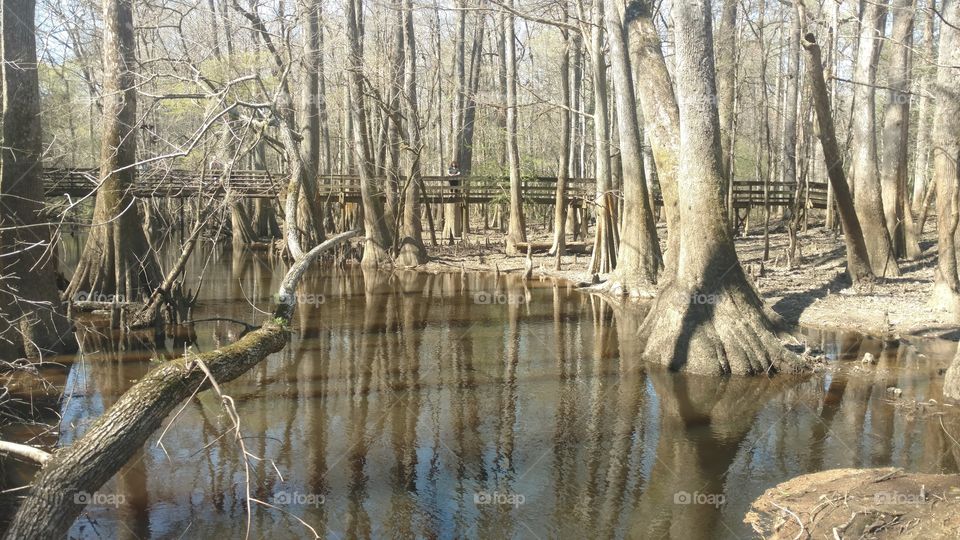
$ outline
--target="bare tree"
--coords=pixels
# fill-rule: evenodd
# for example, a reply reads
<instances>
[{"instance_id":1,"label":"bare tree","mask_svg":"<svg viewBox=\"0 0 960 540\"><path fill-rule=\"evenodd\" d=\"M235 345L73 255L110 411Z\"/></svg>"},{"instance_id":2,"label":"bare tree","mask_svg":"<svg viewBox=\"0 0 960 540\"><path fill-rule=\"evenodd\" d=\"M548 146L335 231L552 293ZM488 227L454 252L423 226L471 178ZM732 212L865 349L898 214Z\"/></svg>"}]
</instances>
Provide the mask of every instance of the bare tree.
<instances>
[{"instance_id":1,"label":"bare tree","mask_svg":"<svg viewBox=\"0 0 960 540\"><path fill-rule=\"evenodd\" d=\"M384 218L383 202L376 192L367 108L364 98L362 36L360 26L362 15L362 0L350 0L346 6L346 22L348 46L348 76L351 95L351 116L354 124L353 135L357 163L360 179L360 187L363 204L363 220L366 239L362 262L363 266L388 266L392 264L392 258L387 251L390 247L388 225Z\"/></svg>"},{"instance_id":2,"label":"bare tree","mask_svg":"<svg viewBox=\"0 0 960 540\"><path fill-rule=\"evenodd\" d=\"M632 68L628 52L627 34L623 22L624 6L614 0L605 0L605 19L614 86L620 149L622 158L623 210L619 248L617 254L617 265L611 277L613 288L632 295L652 295L662 266L660 248L647 189L643 162L642 139L638 120Z\"/></svg>"},{"instance_id":3,"label":"bare tree","mask_svg":"<svg viewBox=\"0 0 960 540\"><path fill-rule=\"evenodd\" d=\"M154 252L150 250L143 229L139 208L130 191L136 172L136 143L137 103L134 71L136 67L132 0L103 0L103 117L101 132L100 179L91 229L79 262L66 293L68 299L83 291L110 295L132 302L151 292L160 282L161 276Z\"/></svg>"},{"instance_id":4,"label":"bare tree","mask_svg":"<svg viewBox=\"0 0 960 540\"><path fill-rule=\"evenodd\" d=\"M421 165L422 141L417 88L417 53L412 0L403 0L403 12L402 25L405 66L404 67L404 84L403 109L405 113L406 127L405 131L407 148L410 155L407 180L405 190L405 198L399 242L398 264L402 266L414 266L426 262L427 258L426 250L422 240L421 211L420 198L423 191L423 183L421 175Z\"/></svg>"},{"instance_id":5,"label":"bare tree","mask_svg":"<svg viewBox=\"0 0 960 540\"><path fill-rule=\"evenodd\" d=\"M0 358L11 360L25 355L35 357L49 351L64 351L73 343L71 324L64 316L56 284L56 252L51 241L51 228L42 212L44 207L42 181L42 147L40 119L40 95L37 65L34 0L4 0L0 9L0 33L2 52L2 144L0 148L0 247L3 275L0 279Z\"/></svg>"},{"instance_id":6,"label":"bare tree","mask_svg":"<svg viewBox=\"0 0 960 540\"><path fill-rule=\"evenodd\" d=\"M588 270L592 273L608 273L616 267L617 261L618 234L616 210L617 206L614 199L611 160L610 129L606 59L603 50L603 35L604 17L603 0L594 0L591 11L590 42L589 48L592 71L594 106L593 122L595 165L596 195L594 203L596 210L596 228L592 256Z\"/></svg>"},{"instance_id":7,"label":"bare tree","mask_svg":"<svg viewBox=\"0 0 960 540\"><path fill-rule=\"evenodd\" d=\"M660 185L667 222L668 236L661 282L672 279L676 272L680 248L680 227L677 171L679 162L679 113L673 87L664 57L659 36L653 21L654 12L653 1L641 0L630 4L631 9L626 11L625 24L633 27L636 37L632 52L638 71L645 75L637 79L637 90L645 124L645 133L650 139L654 163Z\"/></svg>"},{"instance_id":8,"label":"bare tree","mask_svg":"<svg viewBox=\"0 0 960 540\"><path fill-rule=\"evenodd\" d=\"M910 117L911 49L913 44L914 0L891 0L892 32L888 43L892 51L888 72L888 97L883 116L882 137L881 182L882 200L887 230L891 238L895 257L906 257L905 212L907 181L909 122Z\"/></svg>"},{"instance_id":9,"label":"bare tree","mask_svg":"<svg viewBox=\"0 0 960 540\"><path fill-rule=\"evenodd\" d=\"M796 357L784 348L778 337L774 318L747 279L738 260L723 208L722 193L723 175L720 158L718 113L716 104L710 2L699 0L678 0L673 5L676 42L676 76L680 118L680 165L677 177L679 191L684 193L685 203L680 206L680 250L676 276L657 296L640 330L641 339L646 339L645 355L649 360L676 370L705 374L758 374L795 367Z\"/></svg>"},{"instance_id":10,"label":"bare tree","mask_svg":"<svg viewBox=\"0 0 960 540\"><path fill-rule=\"evenodd\" d=\"M875 111L876 68L884 32L887 11L886 0L864 2L860 20L860 28L854 72L854 108L851 127L852 137L852 180L854 202L863 232L873 272L878 277L896 276L900 275L890 238L884 218L878 162Z\"/></svg>"},{"instance_id":11,"label":"bare tree","mask_svg":"<svg viewBox=\"0 0 960 540\"><path fill-rule=\"evenodd\" d=\"M960 60L960 0L944 0L941 11L942 21L938 48L937 75L931 90L936 104L932 132L933 179L936 184L937 193L938 259L931 305L960 314L960 279L957 272L957 249L955 237L958 226L960 183L960 98Z\"/></svg>"},{"instance_id":12,"label":"bare tree","mask_svg":"<svg viewBox=\"0 0 960 540\"><path fill-rule=\"evenodd\" d=\"M509 12L505 15L504 34L505 48L507 111L506 141L510 183L510 212L506 246L507 254L517 254L517 245L522 242L526 242L526 226L523 212L523 208L519 149L517 141L518 112L517 103L517 68L515 19L513 13ZM507 0L507 8L513 8L513 0Z\"/></svg>"}]
</instances>

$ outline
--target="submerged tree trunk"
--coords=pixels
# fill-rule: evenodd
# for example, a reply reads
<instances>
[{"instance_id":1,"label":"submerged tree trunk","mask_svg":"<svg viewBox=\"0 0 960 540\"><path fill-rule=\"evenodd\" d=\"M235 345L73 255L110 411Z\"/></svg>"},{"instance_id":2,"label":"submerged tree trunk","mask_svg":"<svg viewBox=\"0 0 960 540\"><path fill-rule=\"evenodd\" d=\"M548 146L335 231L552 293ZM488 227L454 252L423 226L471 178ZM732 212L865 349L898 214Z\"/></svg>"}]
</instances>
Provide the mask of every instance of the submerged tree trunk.
<instances>
[{"instance_id":1,"label":"submerged tree trunk","mask_svg":"<svg viewBox=\"0 0 960 540\"><path fill-rule=\"evenodd\" d=\"M888 70L888 99L883 117L882 138L881 183L882 199L886 226L891 239L895 256L901 258L906 256L905 205L908 157L908 147L910 108L911 58L910 52L913 42L914 0L891 0L892 32L888 47L892 49L891 61Z\"/></svg>"},{"instance_id":2,"label":"submerged tree trunk","mask_svg":"<svg viewBox=\"0 0 960 540\"><path fill-rule=\"evenodd\" d=\"M886 0L864 3L854 71L854 108L851 127L852 137L852 185L855 205L863 232L873 273L879 277L896 276L900 275L884 217L878 161L875 113L875 99L876 67L887 14Z\"/></svg>"},{"instance_id":3,"label":"submerged tree trunk","mask_svg":"<svg viewBox=\"0 0 960 540\"><path fill-rule=\"evenodd\" d=\"M3 0L0 10L0 32L2 55L2 144L0 148L0 250L2 254L0 288L0 358L11 361L22 356L37 357L49 352L61 352L73 347L72 326L65 317L56 284L56 248L52 245L50 228L41 214L44 206L41 172L42 142L40 120L40 96L37 65L34 0Z\"/></svg>"},{"instance_id":4,"label":"submerged tree trunk","mask_svg":"<svg viewBox=\"0 0 960 540\"><path fill-rule=\"evenodd\" d=\"M505 39L507 78L507 120L506 139L510 184L510 211L506 245L507 254L518 254L517 244L526 241L526 228L522 202L519 148L517 140L518 115L517 100L517 70L515 21L513 13L507 13L504 27ZM513 9L513 0L507 0L507 9Z\"/></svg>"},{"instance_id":5,"label":"submerged tree trunk","mask_svg":"<svg viewBox=\"0 0 960 540\"><path fill-rule=\"evenodd\" d=\"M103 0L104 34L103 41L104 66L103 73L103 122L101 128L100 185L97 191L92 227L76 269L65 295L69 300L82 292L116 296L119 300L134 301L151 292L161 279L158 263L146 240L139 208L129 190L134 180L136 154L136 90L133 70L136 66L132 6L132 0Z\"/></svg>"},{"instance_id":6,"label":"submerged tree trunk","mask_svg":"<svg viewBox=\"0 0 960 540\"><path fill-rule=\"evenodd\" d=\"M423 184L421 174L421 160L422 142L418 101L416 69L416 41L414 32L412 0L402 0L403 17L404 75L403 109L405 113L406 127L405 133L410 155L408 173L399 244L397 263L402 266L415 266L427 262L427 254L422 238L420 197L423 190Z\"/></svg>"},{"instance_id":7,"label":"submerged tree trunk","mask_svg":"<svg viewBox=\"0 0 960 540\"><path fill-rule=\"evenodd\" d=\"M780 343L772 316L742 271L723 209L718 113L716 109L710 3L699 0L678 0L673 5L676 42L676 74L680 119L680 169L677 176L679 191L684 193L684 204L680 205L680 250L676 276L658 295L640 330L641 338L646 340L645 355L648 360L682 371L711 375L732 374L759 374L798 367L798 359Z\"/></svg>"},{"instance_id":8,"label":"submerged tree trunk","mask_svg":"<svg viewBox=\"0 0 960 540\"><path fill-rule=\"evenodd\" d=\"M662 258L644 173L642 141L637 114L637 109L633 78L622 14L613 0L605 0L605 16L615 94L622 168L623 214L616 267L610 279L612 292L634 295L652 296L662 265Z\"/></svg>"},{"instance_id":9,"label":"submerged tree trunk","mask_svg":"<svg viewBox=\"0 0 960 540\"><path fill-rule=\"evenodd\" d=\"M936 107L933 124L932 139L933 179L936 184L938 239L938 261L931 303L935 307L951 311L960 316L960 279L957 272L957 257L956 234L958 223L960 188L960 118L960 67L960 20L960 0L944 0L941 12L943 19L940 30L939 50L937 76L932 89Z\"/></svg>"},{"instance_id":10,"label":"submerged tree trunk","mask_svg":"<svg viewBox=\"0 0 960 540\"><path fill-rule=\"evenodd\" d=\"M854 204L844 173L842 158L838 147L831 109L831 104L824 79L820 48L813 34L807 33L804 38L803 46L808 54L807 64L807 75L810 82L814 107L819 127L819 134L830 184L833 189L834 195L844 231L844 239L847 255L848 272L854 285L858 285L873 280L874 276L870 266L867 251L859 221L855 211Z\"/></svg>"}]
</instances>

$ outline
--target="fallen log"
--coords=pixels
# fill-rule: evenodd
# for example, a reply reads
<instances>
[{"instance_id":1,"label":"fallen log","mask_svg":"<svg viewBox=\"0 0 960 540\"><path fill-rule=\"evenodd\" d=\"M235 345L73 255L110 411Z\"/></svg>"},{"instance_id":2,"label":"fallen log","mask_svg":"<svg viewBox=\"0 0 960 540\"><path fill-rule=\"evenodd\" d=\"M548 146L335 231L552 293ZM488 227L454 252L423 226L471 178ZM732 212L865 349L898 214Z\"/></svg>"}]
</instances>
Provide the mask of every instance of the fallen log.
<instances>
[{"instance_id":1,"label":"fallen log","mask_svg":"<svg viewBox=\"0 0 960 540\"><path fill-rule=\"evenodd\" d=\"M46 461L34 479L32 486L5 534L5 539L63 538L90 498L75 496L94 493L122 467L179 404L199 390L209 388L210 381L200 364L206 367L218 383L224 383L240 376L269 355L282 349L288 340L288 326L295 308L295 300L277 304L272 319L234 343L206 353L188 355L165 363L149 372L100 417L83 437L69 446L58 449ZM280 285L277 298L294 299L296 286L309 265L323 252L361 233L351 230L331 238L305 254L291 266Z\"/></svg>"}]
</instances>

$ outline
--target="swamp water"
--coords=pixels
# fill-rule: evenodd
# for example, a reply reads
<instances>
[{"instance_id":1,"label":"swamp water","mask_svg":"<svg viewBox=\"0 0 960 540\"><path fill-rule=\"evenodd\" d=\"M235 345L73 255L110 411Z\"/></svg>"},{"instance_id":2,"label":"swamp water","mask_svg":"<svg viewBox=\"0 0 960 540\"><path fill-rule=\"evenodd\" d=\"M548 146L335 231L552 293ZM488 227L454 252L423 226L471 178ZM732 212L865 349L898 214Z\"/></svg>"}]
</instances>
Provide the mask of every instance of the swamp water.
<instances>
[{"instance_id":1,"label":"swamp water","mask_svg":"<svg viewBox=\"0 0 960 540\"><path fill-rule=\"evenodd\" d=\"M222 389L233 399L241 423L239 439L217 396L207 391L185 405L163 434L155 433L139 454L96 494L73 494L89 506L70 531L74 538L242 538L249 524L252 538L312 538L311 526L321 537L462 538L748 538L754 535L742 521L751 501L775 484L802 473L841 467L899 466L909 471L955 473L960 455L960 423L950 415L927 414L915 403L941 399L942 374L957 348L953 342L930 340L890 345L853 335L803 331L806 340L829 354L830 369L805 378L712 379L679 375L642 364L634 332L642 317L552 279L525 282L516 275L399 273L392 275L317 267L300 286L291 344ZM65 365L47 378L67 389L62 399L51 402L47 421L60 424L60 441L67 445L153 365L152 358L208 350L236 339L245 327L232 321L197 322L194 335L156 345L151 339L119 338L87 326L78 333L85 354L55 359ZM195 319L222 317L253 323L263 321L285 267L259 253L192 260L189 276L205 275ZM8 460L3 473L5 490L28 484L33 469ZM6 425L1 435L22 442L41 432L38 426ZM9 491L0 500L7 519L18 491ZM866 351L879 357L876 366L859 362ZM903 389L899 399L887 391L888 386ZM50 434L33 441L55 441Z\"/></svg>"}]
</instances>

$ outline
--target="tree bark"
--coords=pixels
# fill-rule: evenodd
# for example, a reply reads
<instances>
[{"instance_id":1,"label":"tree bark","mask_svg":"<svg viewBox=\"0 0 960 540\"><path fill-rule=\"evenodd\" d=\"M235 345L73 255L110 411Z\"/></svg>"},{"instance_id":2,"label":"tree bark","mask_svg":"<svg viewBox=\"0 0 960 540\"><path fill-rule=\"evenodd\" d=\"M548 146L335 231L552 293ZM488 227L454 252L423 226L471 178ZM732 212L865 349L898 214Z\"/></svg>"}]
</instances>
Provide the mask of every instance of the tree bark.
<instances>
[{"instance_id":1,"label":"tree bark","mask_svg":"<svg viewBox=\"0 0 960 540\"><path fill-rule=\"evenodd\" d=\"M887 12L886 0L864 3L860 23L857 52L854 69L854 107L851 126L852 138L852 184L855 205L863 232L873 273L878 277L899 276L899 271L884 217L877 154L875 94L876 66L883 37Z\"/></svg>"},{"instance_id":2,"label":"tree bark","mask_svg":"<svg viewBox=\"0 0 960 540\"><path fill-rule=\"evenodd\" d=\"M623 212L619 248L617 252L617 265L609 281L611 292L640 296L653 296L659 273L662 267L662 258L645 179L641 134L637 114L637 108L632 70L628 50L627 37L623 23L622 7L613 0L605 0L605 19L614 85L618 124L622 172L623 198Z\"/></svg>"},{"instance_id":3,"label":"tree bark","mask_svg":"<svg viewBox=\"0 0 960 540\"><path fill-rule=\"evenodd\" d=\"M716 104L710 2L701 0L678 0L673 5L676 42L676 74L680 119L680 157L677 189L685 195L680 207L680 249L676 278L660 291L640 329L640 337L645 340L645 357L650 361L667 366L674 370L710 375L735 374L758 374L799 367L799 361L779 340L773 318L746 277L740 265L723 209L722 175L719 142L719 122Z\"/></svg>"},{"instance_id":4,"label":"tree bark","mask_svg":"<svg viewBox=\"0 0 960 540\"><path fill-rule=\"evenodd\" d=\"M43 152L40 119L40 96L37 66L34 0L3 0L0 15L2 59L2 144L0 148L0 250L3 254L0 284L0 358L11 360L24 356L37 357L49 352L62 352L75 347L71 324L65 317L56 284L56 250L51 243L51 231L43 216L44 196L41 177Z\"/></svg>"},{"instance_id":5,"label":"tree bark","mask_svg":"<svg viewBox=\"0 0 960 540\"><path fill-rule=\"evenodd\" d=\"M100 163L100 185L97 191L92 227L77 267L65 295L69 299L83 292L111 295L130 301L135 301L148 294L159 284L161 278L156 256L149 248L143 229L139 208L129 190L134 180L136 153L136 90L133 70L136 66L132 6L132 0L103 0L104 27L103 32L103 114Z\"/></svg>"},{"instance_id":6,"label":"tree bark","mask_svg":"<svg viewBox=\"0 0 960 540\"><path fill-rule=\"evenodd\" d=\"M932 131L933 180L936 184L938 239L938 259L931 302L932 306L951 311L960 316L960 280L957 273L957 258L956 233L958 225L960 186L960 168L957 163L960 158L960 67L960 20L960 0L944 0L941 12L943 21L940 27L939 50L937 75L932 90L936 106Z\"/></svg>"}]
</instances>

